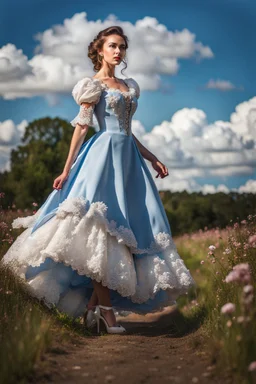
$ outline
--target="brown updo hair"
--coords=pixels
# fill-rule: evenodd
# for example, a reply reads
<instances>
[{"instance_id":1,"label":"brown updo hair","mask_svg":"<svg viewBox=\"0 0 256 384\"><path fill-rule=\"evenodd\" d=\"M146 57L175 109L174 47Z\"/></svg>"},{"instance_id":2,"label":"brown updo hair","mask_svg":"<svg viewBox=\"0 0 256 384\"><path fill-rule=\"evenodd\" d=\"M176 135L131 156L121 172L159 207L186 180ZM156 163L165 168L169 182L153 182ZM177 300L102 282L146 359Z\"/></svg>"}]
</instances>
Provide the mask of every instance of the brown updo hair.
<instances>
[{"instance_id":1,"label":"brown updo hair","mask_svg":"<svg viewBox=\"0 0 256 384\"><path fill-rule=\"evenodd\" d=\"M99 32L98 34L90 44L89 43L88 50L88 57L91 59L94 66L94 70L95 72L99 71L102 65L102 62L99 57L98 51L102 48L105 41L105 37L115 34L120 36L124 39L125 43L125 49L128 49L128 39L126 35L124 34L123 29L119 26L111 26ZM121 72L127 68L127 63L124 59L122 61L125 65Z\"/></svg>"}]
</instances>

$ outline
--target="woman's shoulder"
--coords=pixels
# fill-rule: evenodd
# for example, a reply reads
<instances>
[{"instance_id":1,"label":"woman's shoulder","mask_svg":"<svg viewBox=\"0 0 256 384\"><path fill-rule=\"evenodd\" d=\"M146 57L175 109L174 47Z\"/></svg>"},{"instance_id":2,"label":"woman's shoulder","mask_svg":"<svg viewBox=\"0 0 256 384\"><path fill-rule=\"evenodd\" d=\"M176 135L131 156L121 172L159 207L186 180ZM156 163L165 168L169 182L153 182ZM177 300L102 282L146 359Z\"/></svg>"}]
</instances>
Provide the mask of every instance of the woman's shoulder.
<instances>
[{"instance_id":1,"label":"woman's shoulder","mask_svg":"<svg viewBox=\"0 0 256 384\"><path fill-rule=\"evenodd\" d=\"M135 89L137 99L138 97L139 99L140 93L140 89L139 85L135 79L133 78L127 78L123 80L125 81L126 85L127 84L129 88L131 88Z\"/></svg>"},{"instance_id":2,"label":"woman's shoulder","mask_svg":"<svg viewBox=\"0 0 256 384\"><path fill-rule=\"evenodd\" d=\"M72 91L72 94L77 104L81 104L82 102L93 103L91 102L96 102L99 98L102 92L101 82L97 79L92 77L84 77L76 83Z\"/></svg>"}]
</instances>

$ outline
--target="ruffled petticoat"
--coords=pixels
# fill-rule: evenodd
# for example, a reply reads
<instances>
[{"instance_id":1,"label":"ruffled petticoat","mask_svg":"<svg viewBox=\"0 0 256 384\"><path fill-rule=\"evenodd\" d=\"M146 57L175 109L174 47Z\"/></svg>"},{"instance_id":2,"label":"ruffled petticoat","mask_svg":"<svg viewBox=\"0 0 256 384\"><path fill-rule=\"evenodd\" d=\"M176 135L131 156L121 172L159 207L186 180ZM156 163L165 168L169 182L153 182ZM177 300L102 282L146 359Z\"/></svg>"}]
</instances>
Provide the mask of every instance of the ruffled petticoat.
<instances>
[{"instance_id":1,"label":"ruffled petticoat","mask_svg":"<svg viewBox=\"0 0 256 384\"><path fill-rule=\"evenodd\" d=\"M108 221L107 216L108 208L104 202L98 202L90 203L82 197L73 197L65 200L59 205L55 215L32 234L32 228L40 214L40 209L35 215L14 220L13 224L14 228L24 227L28 228L16 239L1 262L9 265L15 273L27 282L32 295L44 300L49 307L53 306L75 318L82 315L86 305L93 291L92 279L102 283L110 289L111 302L116 312L130 311L140 313L146 313L160 310L164 307L174 304L177 297L188 292L195 283L184 263L178 254L170 234L164 233L159 233L148 249L139 249L135 235L132 230L116 224L114 220Z\"/></svg>"}]
</instances>

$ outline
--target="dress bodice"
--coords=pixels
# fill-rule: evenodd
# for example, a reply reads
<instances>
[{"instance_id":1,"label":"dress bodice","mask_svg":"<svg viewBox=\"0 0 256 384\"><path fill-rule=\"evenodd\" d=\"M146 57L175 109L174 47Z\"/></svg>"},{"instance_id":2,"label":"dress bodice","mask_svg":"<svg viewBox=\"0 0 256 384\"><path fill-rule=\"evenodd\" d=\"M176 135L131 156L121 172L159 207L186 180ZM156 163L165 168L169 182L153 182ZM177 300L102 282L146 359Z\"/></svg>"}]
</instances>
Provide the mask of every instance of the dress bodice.
<instances>
[{"instance_id":1,"label":"dress bodice","mask_svg":"<svg viewBox=\"0 0 256 384\"><path fill-rule=\"evenodd\" d=\"M138 84L131 78L123 80L128 88L128 91L122 91L118 89L109 87L99 79L89 78L85 78L76 84L72 92L76 102L81 105L80 111L78 115L71 123L74 127L77 123L84 124L93 125L92 115L94 111L99 127L101 131L105 131L109 133L119 133L129 136L132 134L131 129L131 120L137 108L140 92ZM81 104L85 102L92 103L91 107L85 107Z\"/></svg>"}]
</instances>

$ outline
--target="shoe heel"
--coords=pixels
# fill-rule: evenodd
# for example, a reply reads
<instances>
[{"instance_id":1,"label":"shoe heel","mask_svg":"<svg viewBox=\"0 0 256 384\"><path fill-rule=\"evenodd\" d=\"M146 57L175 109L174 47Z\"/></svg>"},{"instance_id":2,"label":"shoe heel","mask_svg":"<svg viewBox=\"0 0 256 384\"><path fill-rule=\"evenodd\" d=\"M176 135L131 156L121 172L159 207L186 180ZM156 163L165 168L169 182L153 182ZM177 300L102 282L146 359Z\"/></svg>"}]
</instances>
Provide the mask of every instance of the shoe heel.
<instances>
[{"instance_id":1,"label":"shoe heel","mask_svg":"<svg viewBox=\"0 0 256 384\"><path fill-rule=\"evenodd\" d=\"M105 318L101 315L100 308L108 310L113 310L113 307L109 307L101 305L98 305L96 308L95 315L97 323L97 332L99 333L100 324L100 320L101 318L105 326L107 333L109 333L114 334L112 333L118 334L126 332L126 329L120 325L110 327L107 322Z\"/></svg>"},{"instance_id":2,"label":"shoe heel","mask_svg":"<svg viewBox=\"0 0 256 384\"><path fill-rule=\"evenodd\" d=\"M100 310L98 306L96 306L95 315L97 326L97 332L99 335L100 331Z\"/></svg>"}]
</instances>

